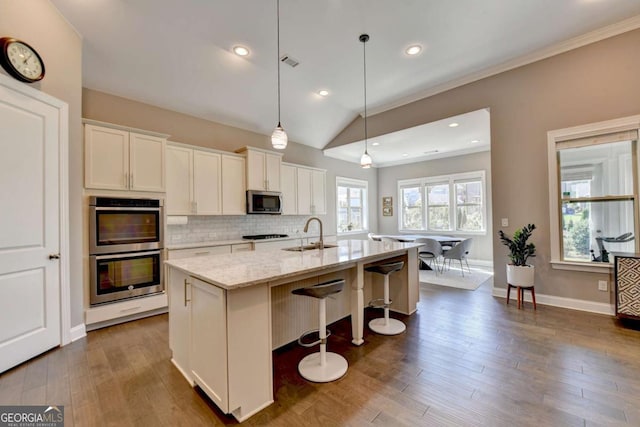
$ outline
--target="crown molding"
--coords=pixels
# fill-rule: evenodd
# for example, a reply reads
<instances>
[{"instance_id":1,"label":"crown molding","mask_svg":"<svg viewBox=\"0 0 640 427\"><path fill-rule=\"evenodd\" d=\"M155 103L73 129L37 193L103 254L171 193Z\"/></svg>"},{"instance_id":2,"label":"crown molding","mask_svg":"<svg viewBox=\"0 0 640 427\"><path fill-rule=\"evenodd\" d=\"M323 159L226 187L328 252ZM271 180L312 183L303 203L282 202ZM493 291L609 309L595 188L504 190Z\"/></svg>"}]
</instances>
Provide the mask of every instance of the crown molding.
<instances>
[{"instance_id":1,"label":"crown molding","mask_svg":"<svg viewBox=\"0 0 640 427\"><path fill-rule=\"evenodd\" d=\"M368 115L370 116L394 109L408 104L479 80L529 64L615 36L640 28L640 14L630 18L567 40L537 51L470 74L432 87L379 107L368 108Z\"/></svg>"}]
</instances>

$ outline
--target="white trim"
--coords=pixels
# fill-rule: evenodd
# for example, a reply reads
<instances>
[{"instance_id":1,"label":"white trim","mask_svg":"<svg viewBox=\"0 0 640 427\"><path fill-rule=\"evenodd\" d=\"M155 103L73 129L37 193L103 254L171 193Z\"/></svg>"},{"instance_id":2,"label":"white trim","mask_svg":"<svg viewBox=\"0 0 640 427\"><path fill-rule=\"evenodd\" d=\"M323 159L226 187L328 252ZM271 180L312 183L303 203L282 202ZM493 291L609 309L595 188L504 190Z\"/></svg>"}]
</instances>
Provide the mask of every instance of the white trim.
<instances>
[{"instance_id":1,"label":"white trim","mask_svg":"<svg viewBox=\"0 0 640 427\"><path fill-rule=\"evenodd\" d=\"M369 232L369 226L370 222L369 213L369 184L368 180L357 179L339 176L336 176L335 185L335 194L336 208L335 212L336 216L336 232L338 236L345 236L351 234L365 234ZM340 207L339 202L339 193L338 188L341 187L353 188L363 190L363 196L361 202L363 229L353 230L342 232L338 229L339 223L339 211Z\"/></svg>"},{"instance_id":2,"label":"white trim","mask_svg":"<svg viewBox=\"0 0 640 427\"><path fill-rule=\"evenodd\" d=\"M90 125L108 128L126 131L141 134L153 136L165 139L167 139L172 135L142 129L125 126L91 119L83 118L82 121L83 125Z\"/></svg>"},{"instance_id":3,"label":"white trim","mask_svg":"<svg viewBox=\"0 0 640 427\"><path fill-rule=\"evenodd\" d=\"M71 328L70 333L71 342L73 342L79 339L86 337L87 333L86 329L86 325L83 323L80 324L75 326Z\"/></svg>"},{"instance_id":4,"label":"white trim","mask_svg":"<svg viewBox=\"0 0 640 427\"><path fill-rule=\"evenodd\" d=\"M563 308L583 311L607 315L615 316L615 309L613 304L595 302L591 301L540 294L536 294L536 300L537 304L545 305ZM492 293L494 297L506 298L507 289L503 288L498 288L494 287ZM524 292L524 300L528 302L532 302L530 293ZM512 292L510 300L517 300L516 292Z\"/></svg>"},{"instance_id":5,"label":"white trim","mask_svg":"<svg viewBox=\"0 0 640 427\"><path fill-rule=\"evenodd\" d=\"M580 262L554 261L550 261L552 268L558 270L577 271L581 271L597 273L608 274L613 270L613 264L607 263L599 263L591 262L593 263Z\"/></svg>"},{"instance_id":6,"label":"white trim","mask_svg":"<svg viewBox=\"0 0 640 427\"><path fill-rule=\"evenodd\" d=\"M640 15L635 16L619 22L570 39L539 50L530 54L519 57L451 81L443 83L392 102L378 107L368 108L368 115L374 115L400 107L422 99L427 98L464 85L548 58L612 37L640 28ZM360 112L362 118L364 113Z\"/></svg>"},{"instance_id":7,"label":"white trim","mask_svg":"<svg viewBox=\"0 0 640 427\"><path fill-rule=\"evenodd\" d=\"M68 171L69 121L68 104L46 93L19 82L0 73L0 84L10 89L59 109L59 145L58 149L59 163L59 222L59 247L60 255L59 268L60 290L60 342L62 346L71 342L71 297L69 277L70 262L69 251L69 214Z\"/></svg>"}]
</instances>

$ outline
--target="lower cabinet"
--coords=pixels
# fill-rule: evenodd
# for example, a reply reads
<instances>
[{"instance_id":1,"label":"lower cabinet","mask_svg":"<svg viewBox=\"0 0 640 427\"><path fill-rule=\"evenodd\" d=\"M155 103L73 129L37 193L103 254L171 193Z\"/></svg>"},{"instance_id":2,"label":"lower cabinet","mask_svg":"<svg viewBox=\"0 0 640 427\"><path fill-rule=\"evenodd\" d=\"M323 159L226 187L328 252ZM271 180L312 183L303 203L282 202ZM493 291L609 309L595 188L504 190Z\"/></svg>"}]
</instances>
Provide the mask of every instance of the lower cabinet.
<instances>
[{"instance_id":1,"label":"lower cabinet","mask_svg":"<svg viewBox=\"0 0 640 427\"><path fill-rule=\"evenodd\" d=\"M176 366L189 382L193 385L193 379L191 373L190 355L191 303L191 291L189 288L190 281L190 276L178 270L169 268L167 272L169 316L169 346L172 352L172 363Z\"/></svg>"},{"instance_id":2,"label":"lower cabinet","mask_svg":"<svg viewBox=\"0 0 640 427\"><path fill-rule=\"evenodd\" d=\"M229 413L228 399L226 313L225 291L192 277L191 282L191 369L195 383L203 389L206 393L223 412Z\"/></svg>"},{"instance_id":3,"label":"lower cabinet","mask_svg":"<svg viewBox=\"0 0 640 427\"><path fill-rule=\"evenodd\" d=\"M222 411L233 416L241 422L273 402L271 347L270 329L271 323L268 285L260 285L231 290L225 290L195 278L172 267L168 267L169 315L169 344L172 351L172 362L191 384L199 386Z\"/></svg>"}]
</instances>

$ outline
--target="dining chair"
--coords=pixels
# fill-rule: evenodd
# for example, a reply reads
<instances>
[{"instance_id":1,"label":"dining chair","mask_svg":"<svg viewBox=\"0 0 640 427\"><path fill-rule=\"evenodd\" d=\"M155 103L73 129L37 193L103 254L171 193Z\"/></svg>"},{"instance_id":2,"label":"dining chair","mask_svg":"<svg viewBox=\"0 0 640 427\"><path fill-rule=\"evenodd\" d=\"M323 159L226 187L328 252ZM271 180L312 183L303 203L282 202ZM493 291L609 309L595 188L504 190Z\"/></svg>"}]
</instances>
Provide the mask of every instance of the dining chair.
<instances>
[{"instance_id":1,"label":"dining chair","mask_svg":"<svg viewBox=\"0 0 640 427\"><path fill-rule=\"evenodd\" d=\"M373 233L368 233L368 239L372 241L380 241L380 237L378 237Z\"/></svg>"},{"instance_id":2,"label":"dining chair","mask_svg":"<svg viewBox=\"0 0 640 427\"><path fill-rule=\"evenodd\" d=\"M399 242L399 240L391 237L382 236L381 238L380 236L380 240L384 242Z\"/></svg>"},{"instance_id":3,"label":"dining chair","mask_svg":"<svg viewBox=\"0 0 640 427\"><path fill-rule=\"evenodd\" d=\"M462 262L464 260L467 266L470 275L470 268L467 259L472 241L472 238L468 238L454 246L443 254L443 260L442 271L444 271L444 267L447 260L449 261L448 265L450 269L452 259L456 259L460 261L461 271L463 278L464 276L464 270Z\"/></svg>"},{"instance_id":4,"label":"dining chair","mask_svg":"<svg viewBox=\"0 0 640 427\"><path fill-rule=\"evenodd\" d=\"M443 250L441 244L437 240L429 238L418 238L413 242L422 244L424 245L418 248L418 256L420 260L430 266L435 266L435 268L431 268L437 273L439 268L438 260L443 254Z\"/></svg>"}]
</instances>

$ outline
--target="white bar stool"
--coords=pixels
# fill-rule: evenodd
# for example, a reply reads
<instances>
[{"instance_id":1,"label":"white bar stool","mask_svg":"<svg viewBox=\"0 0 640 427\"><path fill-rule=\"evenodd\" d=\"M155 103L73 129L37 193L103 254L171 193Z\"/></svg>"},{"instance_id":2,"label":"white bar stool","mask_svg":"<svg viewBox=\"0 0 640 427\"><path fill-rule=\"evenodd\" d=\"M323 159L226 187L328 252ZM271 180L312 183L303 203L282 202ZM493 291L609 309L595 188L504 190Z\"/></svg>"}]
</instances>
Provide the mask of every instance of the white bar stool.
<instances>
[{"instance_id":1,"label":"white bar stool","mask_svg":"<svg viewBox=\"0 0 640 427\"><path fill-rule=\"evenodd\" d=\"M342 291L345 282L343 279L339 279L308 287L292 290L292 294L307 296L315 298L319 300L319 328L316 330L311 330L303 333L298 340L299 344L305 347L310 347L320 344L320 351L308 355L301 360L298 365L298 370L301 376L309 381L322 383L329 382L339 379L346 373L348 366L347 360L342 356L338 354L326 351L326 346L327 338L331 334L326 328L326 298L331 295ZM312 343L304 343L303 340L305 336L317 332L319 335L319 340Z\"/></svg>"},{"instance_id":2,"label":"white bar stool","mask_svg":"<svg viewBox=\"0 0 640 427\"><path fill-rule=\"evenodd\" d=\"M389 307L392 302L389 296L389 275L394 272L401 270L404 266L404 261L398 262L379 265L375 265L365 268L366 271L384 275L384 298L373 300L369 303L369 307L380 308L384 308L384 317L371 320L368 325L370 329L377 333L385 335L396 335L405 331L406 327L404 323L398 320L389 317Z\"/></svg>"}]
</instances>

